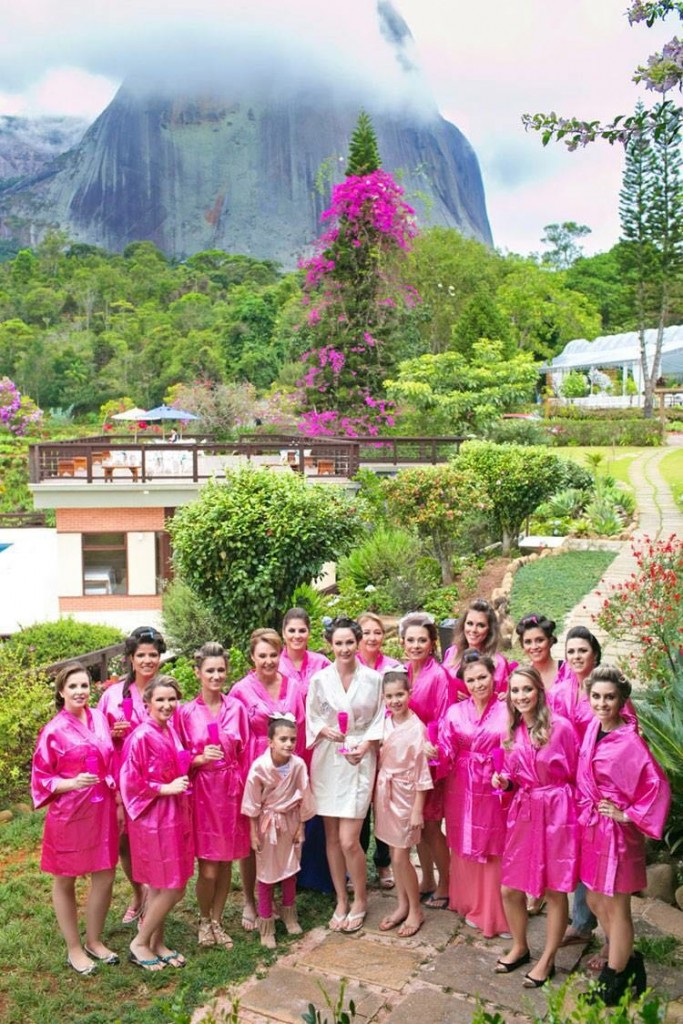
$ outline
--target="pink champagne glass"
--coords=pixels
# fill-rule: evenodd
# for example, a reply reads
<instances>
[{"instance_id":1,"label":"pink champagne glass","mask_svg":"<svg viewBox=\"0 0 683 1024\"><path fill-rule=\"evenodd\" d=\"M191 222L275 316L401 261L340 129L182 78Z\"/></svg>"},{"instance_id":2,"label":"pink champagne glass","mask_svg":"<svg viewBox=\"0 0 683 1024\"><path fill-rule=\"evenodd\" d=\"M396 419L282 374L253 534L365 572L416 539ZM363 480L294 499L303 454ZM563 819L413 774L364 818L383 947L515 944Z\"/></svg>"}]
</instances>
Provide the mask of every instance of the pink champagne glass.
<instances>
[{"instance_id":1,"label":"pink champagne glass","mask_svg":"<svg viewBox=\"0 0 683 1024\"><path fill-rule=\"evenodd\" d=\"M495 773L500 774L503 769L505 760L504 749L501 747L496 747L492 752L492 760ZM502 802L503 796L503 791L498 788L497 793L500 802Z\"/></svg>"},{"instance_id":2,"label":"pink champagne glass","mask_svg":"<svg viewBox=\"0 0 683 1024\"><path fill-rule=\"evenodd\" d=\"M124 697L121 701L121 707L124 719L126 721L130 723L132 721L133 709L133 697Z\"/></svg>"},{"instance_id":3,"label":"pink champagne glass","mask_svg":"<svg viewBox=\"0 0 683 1024\"><path fill-rule=\"evenodd\" d=\"M439 725L438 721L434 720L429 722L427 726L428 740L433 746L438 747L438 737ZM431 766L436 766L440 764L440 755L435 759L431 759L427 762Z\"/></svg>"},{"instance_id":4,"label":"pink champagne glass","mask_svg":"<svg viewBox=\"0 0 683 1024\"><path fill-rule=\"evenodd\" d=\"M97 775L99 780L99 759L96 755L91 754L84 757L84 767L85 771L91 774ZM99 782L91 787L90 803L98 803L102 802L104 798L101 792L101 783Z\"/></svg>"},{"instance_id":5,"label":"pink champagne glass","mask_svg":"<svg viewBox=\"0 0 683 1024\"><path fill-rule=\"evenodd\" d=\"M340 711L338 714L338 727L343 736L346 737L348 726L349 716L347 712ZM338 749L340 754L344 754L348 753L348 749L345 744L345 740Z\"/></svg>"},{"instance_id":6,"label":"pink champagne glass","mask_svg":"<svg viewBox=\"0 0 683 1024\"><path fill-rule=\"evenodd\" d=\"M177 753L177 762L180 775L189 777L189 771L193 756L190 751L180 750ZM188 795L192 793L192 788L191 785L184 791Z\"/></svg>"},{"instance_id":7,"label":"pink champagne glass","mask_svg":"<svg viewBox=\"0 0 683 1024\"><path fill-rule=\"evenodd\" d=\"M207 731L209 744L221 747L219 728L218 723L214 721L207 723ZM226 761L222 758L219 760L212 762L217 768L225 765Z\"/></svg>"}]
</instances>

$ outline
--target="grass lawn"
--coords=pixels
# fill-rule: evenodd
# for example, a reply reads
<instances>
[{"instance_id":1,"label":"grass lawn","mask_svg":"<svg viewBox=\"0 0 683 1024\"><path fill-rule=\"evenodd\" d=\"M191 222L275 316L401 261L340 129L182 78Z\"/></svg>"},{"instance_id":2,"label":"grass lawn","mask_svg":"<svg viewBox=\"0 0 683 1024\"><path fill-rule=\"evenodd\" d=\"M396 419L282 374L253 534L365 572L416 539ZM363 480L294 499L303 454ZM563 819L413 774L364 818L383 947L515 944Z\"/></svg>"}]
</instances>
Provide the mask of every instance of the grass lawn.
<instances>
[{"instance_id":1,"label":"grass lawn","mask_svg":"<svg viewBox=\"0 0 683 1024\"><path fill-rule=\"evenodd\" d=\"M585 456L589 454L598 453L603 455L603 459L598 469L598 475L604 475L609 474L632 491L633 487L628 476L628 467L635 457L644 452L652 451L652 448L634 447L601 446L592 447L577 446L552 447L552 452L561 456L577 462L585 468L593 470Z\"/></svg>"},{"instance_id":2,"label":"grass lawn","mask_svg":"<svg viewBox=\"0 0 683 1024\"><path fill-rule=\"evenodd\" d=\"M660 470L666 482L671 489L675 499L680 508L683 508L683 449L679 448L668 453L662 460L660 464Z\"/></svg>"},{"instance_id":3,"label":"grass lawn","mask_svg":"<svg viewBox=\"0 0 683 1024\"><path fill-rule=\"evenodd\" d=\"M1 825L0 886L0 1018L3 1024L167 1024L184 1024L190 1020L192 1009L207 1002L218 989L220 994L275 959L275 954L262 950L256 933L248 934L241 929L241 893L232 895L226 908L225 927L235 942L232 950L196 947L198 915L192 880L182 904L168 917L167 942L187 955L187 966L182 970L166 969L155 974L146 973L127 962L127 951L134 927L119 923L130 894L126 881L118 870L113 901L105 930L105 941L122 956L120 966L101 966L92 977L80 978L66 966L65 948L51 906L51 876L39 872L39 859L44 813L19 814L11 823ZM333 908L332 897L304 891L297 898L300 920L305 931L326 922ZM278 949L286 951L291 941L278 926ZM86 886L84 881L77 890L83 896Z\"/></svg>"},{"instance_id":4,"label":"grass lawn","mask_svg":"<svg viewBox=\"0 0 683 1024\"><path fill-rule=\"evenodd\" d=\"M510 601L510 613L515 622L524 615L535 612L544 614L557 623L558 631L562 629L565 617L580 600L591 591L607 568L616 556L616 552L595 552L571 551L555 556L549 556L523 565L515 574Z\"/></svg>"}]
</instances>

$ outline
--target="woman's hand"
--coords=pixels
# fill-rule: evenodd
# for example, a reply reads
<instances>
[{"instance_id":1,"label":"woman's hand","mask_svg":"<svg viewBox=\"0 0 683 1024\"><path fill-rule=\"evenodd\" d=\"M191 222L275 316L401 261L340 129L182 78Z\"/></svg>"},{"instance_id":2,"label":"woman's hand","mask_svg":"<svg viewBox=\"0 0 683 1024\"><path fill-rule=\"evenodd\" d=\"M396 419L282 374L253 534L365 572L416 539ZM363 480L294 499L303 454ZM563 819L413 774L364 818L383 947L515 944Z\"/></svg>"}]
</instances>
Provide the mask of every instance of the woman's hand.
<instances>
[{"instance_id":1,"label":"woman's hand","mask_svg":"<svg viewBox=\"0 0 683 1024\"><path fill-rule=\"evenodd\" d=\"M424 826L424 818L422 810L420 809L413 808L411 815L410 822L410 828L420 828Z\"/></svg>"},{"instance_id":2,"label":"woman's hand","mask_svg":"<svg viewBox=\"0 0 683 1024\"><path fill-rule=\"evenodd\" d=\"M427 740L424 745L424 751L427 757L430 761L440 759L440 752L439 748L431 743Z\"/></svg>"},{"instance_id":3,"label":"woman's hand","mask_svg":"<svg viewBox=\"0 0 683 1024\"><path fill-rule=\"evenodd\" d=\"M491 778L491 784L493 788L498 789L504 792L508 790L511 786L510 779L502 773L494 772Z\"/></svg>"},{"instance_id":4,"label":"woman's hand","mask_svg":"<svg viewBox=\"0 0 683 1024\"><path fill-rule=\"evenodd\" d=\"M300 823L294 836L293 841L294 845L301 845L304 840L304 827L303 823Z\"/></svg>"},{"instance_id":5,"label":"woman's hand","mask_svg":"<svg viewBox=\"0 0 683 1024\"><path fill-rule=\"evenodd\" d=\"M65 792L71 790L78 790L90 787L100 782L99 776L89 772L83 772L73 778L64 781L68 784L63 788L60 786L60 792Z\"/></svg>"},{"instance_id":6,"label":"woman's hand","mask_svg":"<svg viewBox=\"0 0 683 1024\"><path fill-rule=\"evenodd\" d=\"M622 811L611 801L607 799L603 799L598 804L598 812L603 815L619 823L624 823L630 820L626 814Z\"/></svg>"},{"instance_id":7,"label":"woman's hand","mask_svg":"<svg viewBox=\"0 0 683 1024\"><path fill-rule=\"evenodd\" d=\"M212 761L216 761L222 759L224 755L223 749L219 745L211 744L207 744L204 748L203 753L194 759L192 764L206 764Z\"/></svg>"},{"instance_id":8,"label":"woman's hand","mask_svg":"<svg viewBox=\"0 0 683 1024\"><path fill-rule=\"evenodd\" d=\"M341 733L339 729L329 726L325 726L319 732L318 736L335 742L343 742L345 738L345 734Z\"/></svg>"},{"instance_id":9,"label":"woman's hand","mask_svg":"<svg viewBox=\"0 0 683 1024\"><path fill-rule=\"evenodd\" d=\"M251 819L250 830L250 842L252 850L256 852L260 852L262 848L262 842L258 832L258 827L255 819Z\"/></svg>"},{"instance_id":10,"label":"woman's hand","mask_svg":"<svg viewBox=\"0 0 683 1024\"><path fill-rule=\"evenodd\" d=\"M159 794L163 796L170 795L179 795L183 793L189 788L190 782L189 777L185 775L183 776L179 776L169 783L160 785Z\"/></svg>"},{"instance_id":11,"label":"woman's hand","mask_svg":"<svg viewBox=\"0 0 683 1024\"><path fill-rule=\"evenodd\" d=\"M496 700L500 701L505 701L507 697L507 691L503 691L499 693L498 692Z\"/></svg>"},{"instance_id":12,"label":"woman's hand","mask_svg":"<svg viewBox=\"0 0 683 1024\"><path fill-rule=\"evenodd\" d=\"M112 737L117 740L123 739L131 729L131 723L123 718L122 720L118 720L113 723L111 731Z\"/></svg>"},{"instance_id":13,"label":"woman's hand","mask_svg":"<svg viewBox=\"0 0 683 1024\"><path fill-rule=\"evenodd\" d=\"M368 751L370 747L369 741L363 741L358 746L351 749L344 755L349 763L357 766Z\"/></svg>"}]
</instances>

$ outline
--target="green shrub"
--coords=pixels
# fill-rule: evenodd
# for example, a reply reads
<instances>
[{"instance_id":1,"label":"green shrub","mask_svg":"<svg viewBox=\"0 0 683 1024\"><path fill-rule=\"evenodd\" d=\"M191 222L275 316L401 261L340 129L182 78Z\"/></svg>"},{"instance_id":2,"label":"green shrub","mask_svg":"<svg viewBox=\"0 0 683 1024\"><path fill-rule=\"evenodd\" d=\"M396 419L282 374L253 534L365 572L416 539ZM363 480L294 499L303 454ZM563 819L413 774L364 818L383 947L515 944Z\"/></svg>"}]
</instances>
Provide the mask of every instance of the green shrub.
<instances>
[{"instance_id":1,"label":"green shrub","mask_svg":"<svg viewBox=\"0 0 683 1024\"><path fill-rule=\"evenodd\" d=\"M165 588L163 599L163 632L169 647L180 654L191 658L196 650L205 642L214 641L225 644L226 640L223 620L208 607L181 578L177 577Z\"/></svg>"},{"instance_id":2,"label":"green shrub","mask_svg":"<svg viewBox=\"0 0 683 1024\"><path fill-rule=\"evenodd\" d=\"M551 443L542 421L537 421L517 419L499 420L491 424L485 432L486 439L499 443L512 443L526 445L547 445Z\"/></svg>"},{"instance_id":3,"label":"green shrub","mask_svg":"<svg viewBox=\"0 0 683 1024\"><path fill-rule=\"evenodd\" d=\"M401 614L422 606L426 594L439 583L440 575L439 566L435 559L423 557L423 544L416 535L401 529L380 526L366 540L338 563L338 573L340 580L351 579L357 592L365 592L368 596L368 609L383 613Z\"/></svg>"},{"instance_id":4,"label":"green shrub","mask_svg":"<svg viewBox=\"0 0 683 1024\"><path fill-rule=\"evenodd\" d=\"M548 518L558 517L574 518L581 514L590 499L590 495L587 491L574 488L566 488L553 495L536 510L536 515Z\"/></svg>"},{"instance_id":5,"label":"green shrub","mask_svg":"<svg viewBox=\"0 0 683 1024\"><path fill-rule=\"evenodd\" d=\"M34 667L18 669L16 657L9 644L0 645L0 807L18 798L25 799L30 776L31 760L38 732L55 713L54 694L50 679Z\"/></svg>"},{"instance_id":6,"label":"green shrub","mask_svg":"<svg viewBox=\"0 0 683 1024\"><path fill-rule=\"evenodd\" d=\"M584 520L589 532L599 536L614 536L620 533L624 528L625 518L614 504L605 497L597 497L586 506Z\"/></svg>"},{"instance_id":7,"label":"green shrub","mask_svg":"<svg viewBox=\"0 0 683 1024\"><path fill-rule=\"evenodd\" d=\"M0 439L0 512L10 513L28 511L32 511L34 507L33 498L28 486L28 443L27 439L4 434Z\"/></svg>"},{"instance_id":8,"label":"green shrub","mask_svg":"<svg viewBox=\"0 0 683 1024\"><path fill-rule=\"evenodd\" d=\"M590 471L572 459L560 458L560 463L558 481L558 490L569 488L584 490L591 490L594 485L594 476Z\"/></svg>"},{"instance_id":9,"label":"green shrub","mask_svg":"<svg viewBox=\"0 0 683 1024\"><path fill-rule=\"evenodd\" d=\"M644 447L660 446L663 440L662 426L658 419L626 419L620 418L605 420L545 420L545 426L551 439L551 443L556 446L604 446L615 445L621 447L633 446Z\"/></svg>"},{"instance_id":10,"label":"green shrub","mask_svg":"<svg viewBox=\"0 0 683 1024\"><path fill-rule=\"evenodd\" d=\"M589 421L606 420L611 420L616 417L620 420L630 419L637 420L643 420L643 410L636 406L624 408L597 408L585 406L569 405L552 405L550 419L557 420L585 420Z\"/></svg>"},{"instance_id":11,"label":"green shrub","mask_svg":"<svg viewBox=\"0 0 683 1024\"><path fill-rule=\"evenodd\" d=\"M126 636L115 627L80 622L68 617L51 622L40 623L21 630L4 643L4 649L10 652L16 663L25 666L33 665L45 666L67 659L76 659L89 652L121 643Z\"/></svg>"}]
</instances>

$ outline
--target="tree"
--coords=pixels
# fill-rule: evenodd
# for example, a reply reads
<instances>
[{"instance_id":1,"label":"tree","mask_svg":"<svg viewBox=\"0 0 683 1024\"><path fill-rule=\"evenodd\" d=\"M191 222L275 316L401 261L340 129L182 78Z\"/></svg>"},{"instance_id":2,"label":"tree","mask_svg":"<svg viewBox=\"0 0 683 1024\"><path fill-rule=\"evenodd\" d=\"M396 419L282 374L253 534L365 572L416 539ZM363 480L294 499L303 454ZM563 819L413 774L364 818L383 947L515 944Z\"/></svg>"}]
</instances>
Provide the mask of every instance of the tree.
<instances>
[{"instance_id":1,"label":"tree","mask_svg":"<svg viewBox=\"0 0 683 1024\"><path fill-rule=\"evenodd\" d=\"M452 330L451 348L470 359L475 342L483 338L491 338L501 342L505 356L511 355L511 327L509 318L503 313L493 296L487 290L480 290L469 299Z\"/></svg>"},{"instance_id":2,"label":"tree","mask_svg":"<svg viewBox=\"0 0 683 1024\"><path fill-rule=\"evenodd\" d=\"M541 244L547 247L547 251L542 254L541 260L542 264L556 270L568 270L583 254L582 248L577 241L591 233L591 229L585 225L580 225L573 221L545 225Z\"/></svg>"},{"instance_id":3,"label":"tree","mask_svg":"<svg viewBox=\"0 0 683 1024\"><path fill-rule=\"evenodd\" d=\"M308 485L301 475L247 469L227 474L226 484L208 483L196 501L179 509L169 525L178 575L196 593L201 603L224 623L223 640L229 645L244 644L255 625L278 627L296 587L319 577L324 563L346 552L360 532L361 522L355 504L340 491Z\"/></svg>"},{"instance_id":4,"label":"tree","mask_svg":"<svg viewBox=\"0 0 683 1024\"><path fill-rule=\"evenodd\" d=\"M403 420L408 419L412 409L412 429L433 433L437 432L450 433L481 428L501 413L531 399L538 372L531 354L519 353L505 359L502 342L482 339L472 346L471 360L467 360L461 353L449 352L436 355L424 355L400 364L397 377L386 382L388 395L400 405Z\"/></svg>"},{"instance_id":5,"label":"tree","mask_svg":"<svg viewBox=\"0 0 683 1024\"><path fill-rule=\"evenodd\" d=\"M376 135L370 117L365 111L361 110L350 142L348 159L345 173L347 177L354 176L360 176L376 172L381 166L381 160Z\"/></svg>"},{"instance_id":6,"label":"tree","mask_svg":"<svg viewBox=\"0 0 683 1024\"><path fill-rule=\"evenodd\" d=\"M440 565L444 586L454 583L453 565L460 541L472 525L491 509L491 503L476 477L464 466L455 462L447 465L405 470L385 482L385 491L391 517L398 525L414 528L418 534L429 543Z\"/></svg>"},{"instance_id":7,"label":"tree","mask_svg":"<svg viewBox=\"0 0 683 1024\"><path fill-rule=\"evenodd\" d=\"M472 441L463 445L453 464L460 471L468 474L478 482L482 493L490 504L490 515L502 541L503 555L509 555L512 546L516 543L524 520L547 498L556 490L561 471L561 460L545 447Z\"/></svg>"},{"instance_id":8,"label":"tree","mask_svg":"<svg viewBox=\"0 0 683 1024\"><path fill-rule=\"evenodd\" d=\"M654 411L654 387L660 374L663 333L669 321L672 293L683 272L683 200L681 194L681 166L679 125L677 120L669 120L668 129L652 139L645 135L634 135L626 145L626 160L619 207L622 231L620 254L621 266L634 290L640 353L641 371L644 383L644 416L651 418ZM655 320L657 331L652 364L648 364L645 333L649 323Z\"/></svg>"},{"instance_id":9,"label":"tree","mask_svg":"<svg viewBox=\"0 0 683 1024\"><path fill-rule=\"evenodd\" d=\"M585 397L589 392L589 384L585 375L577 371L572 371L563 378L560 388L560 391L563 397L572 400L572 399Z\"/></svg>"},{"instance_id":10,"label":"tree","mask_svg":"<svg viewBox=\"0 0 683 1024\"><path fill-rule=\"evenodd\" d=\"M623 269L619 257L621 242L607 252L581 258L566 272L565 279L567 287L583 294L600 313L602 334L627 332L634 329L636 324L632 299L632 290L624 279Z\"/></svg>"}]
</instances>

